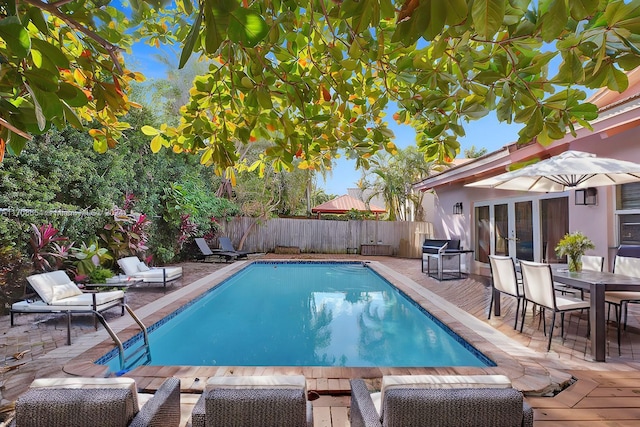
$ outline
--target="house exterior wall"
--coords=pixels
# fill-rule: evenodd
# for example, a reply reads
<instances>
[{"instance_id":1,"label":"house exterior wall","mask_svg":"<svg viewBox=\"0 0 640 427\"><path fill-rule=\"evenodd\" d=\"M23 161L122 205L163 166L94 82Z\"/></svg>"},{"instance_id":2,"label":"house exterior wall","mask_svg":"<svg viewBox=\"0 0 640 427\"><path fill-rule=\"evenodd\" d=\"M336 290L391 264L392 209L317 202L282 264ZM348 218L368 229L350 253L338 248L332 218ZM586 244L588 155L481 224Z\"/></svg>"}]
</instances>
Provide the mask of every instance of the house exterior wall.
<instances>
[{"instance_id":1,"label":"house exterior wall","mask_svg":"<svg viewBox=\"0 0 640 427\"><path fill-rule=\"evenodd\" d=\"M564 193L550 194L482 188L463 187L465 183L476 181L481 175L475 171L473 176L433 187L434 197L433 216L426 219L433 224L435 238L460 238L464 247L473 249L475 245L474 207L480 203L533 198L535 203L541 198L559 196L568 196L569 222L569 231L583 231L594 243L597 249L586 252L590 255L605 256L605 266L610 271L618 244L615 212L616 208L616 186L598 187L597 205L591 206L575 205L575 191L568 191ZM596 125L593 133L586 133L582 129L578 138L568 137L550 147L532 146L526 147L521 155L524 160L535 152L544 153L547 149L555 155L570 149L594 153L600 157L607 157L640 163L640 127L633 127L610 136L601 131L612 125L610 119ZM486 263L471 261L468 270L473 273L486 275L490 272ZM638 116L638 110L615 116L617 121L628 120ZM453 215L453 205L462 201L463 207L462 215ZM495 168L491 175L504 172L504 167L496 172ZM541 261L539 249L536 261ZM510 158L519 158L517 154Z\"/></svg>"}]
</instances>

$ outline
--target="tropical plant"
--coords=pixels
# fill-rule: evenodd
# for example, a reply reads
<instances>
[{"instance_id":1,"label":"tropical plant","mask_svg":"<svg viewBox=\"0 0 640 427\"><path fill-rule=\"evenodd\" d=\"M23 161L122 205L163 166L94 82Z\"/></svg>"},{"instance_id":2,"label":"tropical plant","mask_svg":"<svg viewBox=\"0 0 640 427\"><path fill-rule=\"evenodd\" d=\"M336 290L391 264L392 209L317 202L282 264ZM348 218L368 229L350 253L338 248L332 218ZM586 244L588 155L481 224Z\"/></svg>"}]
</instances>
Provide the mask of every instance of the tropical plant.
<instances>
[{"instance_id":1,"label":"tropical plant","mask_svg":"<svg viewBox=\"0 0 640 427\"><path fill-rule=\"evenodd\" d=\"M93 271L105 265L113 260L113 258L109 253L107 248L100 248L97 242L94 241L89 244L83 242L79 248L73 251L73 257L77 260L75 264L78 274L82 275L91 276Z\"/></svg>"},{"instance_id":2,"label":"tropical plant","mask_svg":"<svg viewBox=\"0 0 640 427\"><path fill-rule=\"evenodd\" d=\"M297 158L300 166L329 165L341 148L361 166L368 166L368 158L377 151L397 152L384 117L392 103L398 106L395 121L413 125L417 131L417 142L429 160L444 161L457 155L465 121L479 119L494 109L499 121L523 123L519 142L536 140L544 145L575 131L575 125L585 126L597 116L596 106L585 102L585 88L607 87L620 93L629 86L625 71L640 65L640 0L481 0L414 0L274 1L216 0L163 2L131 1L133 12L112 6L109 0L98 2L22 0L5 4L0 25L3 101L0 105L0 158L6 143L11 153L19 153L33 134L43 133L53 125L63 128L66 122L80 129L85 121L93 121L96 127L89 131L99 152L112 148L127 126L117 119L132 108L128 83L143 77L125 69L118 48L129 49L135 37L153 45L181 43L180 68L195 54L211 61L206 71L194 79L189 99L180 111L180 124L145 127L154 152L164 147L200 154L200 160L232 180L232 167L247 168L240 160L246 147L258 139L270 141L259 162L272 164L276 170L292 169Z\"/></svg>"},{"instance_id":3,"label":"tropical plant","mask_svg":"<svg viewBox=\"0 0 640 427\"><path fill-rule=\"evenodd\" d=\"M148 240L147 229L151 223L144 214L132 212L128 212L116 206L112 211L112 221L108 222L104 227L104 231L99 236L116 259L145 252L148 248L146 244Z\"/></svg>"},{"instance_id":4,"label":"tropical plant","mask_svg":"<svg viewBox=\"0 0 640 427\"><path fill-rule=\"evenodd\" d=\"M388 219L392 221L399 220L408 220L412 218L422 219L422 201L424 196L424 192L413 192L412 184L426 178L434 168L433 163L426 162L423 154L414 147L409 147L403 150L399 150L395 156L379 153L371 159L372 168L367 173L363 174L363 178L359 183L359 187L362 191L367 203L377 196L383 198L388 214Z\"/></svg>"},{"instance_id":5,"label":"tropical plant","mask_svg":"<svg viewBox=\"0 0 640 427\"><path fill-rule=\"evenodd\" d=\"M101 284L106 283L106 279L113 277L114 273L110 269L102 267L96 267L91 270L88 276L89 282L95 284Z\"/></svg>"},{"instance_id":6,"label":"tropical plant","mask_svg":"<svg viewBox=\"0 0 640 427\"><path fill-rule=\"evenodd\" d=\"M3 304L0 304L0 313L2 308L7 307L14 301L16 297L22 296L21 293L24 294L24 287L26 283L26 277L30 269L26 260L19 251L10 246L2 246L0 249L0 300Z\"/></svg>"},{"instance_id":7,"label":"tropical plant","mask_svg":"<svg viewBox=\"0 0 640 427\"><path fill-rule=\"evenodd\" d=\"M589 238L580 231L577 231L572 233L567 233L558 243L555 249L558 256L567 256L568 260L568 267L570 271L580 271L582 266L581 257L588 250L595 249L595 246Z\"/></svg>"},{"instance_id":8,"label":"tropical plant","mask_svg":"<svg viewBox=\"0 0 640 427\"><path fill-rule=\"evenodd\" d=\"M32 257L33 267L35 271L50 271L55 270L60 261L61 251L52 250L52 244L56 242L67 241L68 237L56 236L59 231L50 224L44 224L39 227L31 223L32 234L30 240L30 244L32 251Z\"/></svg>"}]
</instances>

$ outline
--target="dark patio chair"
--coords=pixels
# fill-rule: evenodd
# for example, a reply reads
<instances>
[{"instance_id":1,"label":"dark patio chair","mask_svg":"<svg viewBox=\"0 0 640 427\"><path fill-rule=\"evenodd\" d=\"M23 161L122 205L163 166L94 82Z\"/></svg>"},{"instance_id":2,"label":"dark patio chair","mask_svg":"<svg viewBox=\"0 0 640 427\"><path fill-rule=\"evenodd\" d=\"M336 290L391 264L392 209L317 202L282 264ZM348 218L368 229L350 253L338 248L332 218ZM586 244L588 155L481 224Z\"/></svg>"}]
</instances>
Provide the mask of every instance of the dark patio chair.
<instances>
[{"instance_id":1,"label":"dark patio chair","mask_svg":"<svg viewBox=\"0 0 640 427\"><path fill-rule=\"evenodd\" d=\"M234 247L231 241L228 237L220 237L219 240L220 246L222 250L223 251L236 254L237 258L247 258L247 255L251 252L245 251L237 251Z\"/></svg>"},{"instance_id":2,"label":"dark patio chair","mask_svg":"<svg viewBox=\"0 0 640 427\"><path fill-rule=\"evenodd\" d=\"M195 238L194 241L199 251L200 252L196 255L196 259L205 262L210 262L215 258L219 260L223 259L227 262L235 260L239 256L234 253L222 250L212 250L208 245L204 238Z\"/></svg>"}]
</instances>

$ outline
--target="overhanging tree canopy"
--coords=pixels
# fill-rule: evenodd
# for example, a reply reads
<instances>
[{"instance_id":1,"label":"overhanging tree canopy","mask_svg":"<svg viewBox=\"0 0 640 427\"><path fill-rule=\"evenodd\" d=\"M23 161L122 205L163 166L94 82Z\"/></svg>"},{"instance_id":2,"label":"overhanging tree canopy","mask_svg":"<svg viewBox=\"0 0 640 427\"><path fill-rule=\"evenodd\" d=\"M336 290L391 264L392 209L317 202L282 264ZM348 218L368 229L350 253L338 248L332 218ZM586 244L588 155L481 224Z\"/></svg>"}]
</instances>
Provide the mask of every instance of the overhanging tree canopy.
<instances>
[{"instance_id":1,"label":"overhanging tree canopy","mask_svg":"<svg viewBox=\"0 0 640 427\"><path fill-rule=\"evenodd\" d=\"M361 166L368 166L368 158L379 150L396 151L385 113L392 102L399 107L392 120L414 126L427 160L444 161L457 155L465 122L481 118L494 109L500 121L524 123L519 141L548 143L596 117L596 106L584 102L584 87L623 91L628 83L624 72L640 64L640 0L624 1L588 0L278 0L177 0L166 7L132 0L135 15L131 22L107 0L42 2L35 0L3 3L0 25L0 54L2 58L0 118L0 138L18 153L31 133L44 132L50 124L82 126L81 120L97 120L100 127L91 131L100 152L115 143L123 126L116 118L132 107L126 96L128 82L140 76L124 70L114 45L129 46L132 42L125 29L135 27L135 36L155 45L167 42L182 45L181 67L194 55L211 60L208 72L196 78L178 126L142 129L152 137L151 146L155 151L164 146L201 155L201 163L215 166L220 173L241 169L261 169L270 161L276 169L293 167L295 157L299 168L328 167L341 148ZM257 140L271 141L259 160L250 165L241 157L247 146Z\"/></svg>"}]
</instances>

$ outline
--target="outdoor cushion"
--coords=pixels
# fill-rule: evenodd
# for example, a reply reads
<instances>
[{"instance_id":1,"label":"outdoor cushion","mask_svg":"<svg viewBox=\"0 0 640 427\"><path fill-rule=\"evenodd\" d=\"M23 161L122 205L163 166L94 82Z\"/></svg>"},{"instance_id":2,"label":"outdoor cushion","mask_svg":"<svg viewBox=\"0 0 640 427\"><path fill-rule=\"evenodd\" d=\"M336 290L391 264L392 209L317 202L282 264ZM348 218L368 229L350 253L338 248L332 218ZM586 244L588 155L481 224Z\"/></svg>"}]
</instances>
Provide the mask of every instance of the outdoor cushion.
<instances>
[{"instance_id":1,"label":"outdoor cushion","mask_svg":"<svg viewBox=\"0 0 640 427\"><path fill-rule=\"evenodd\" d=\"M94 293L82 293L79 295L58 300L54 300L51 305L58 306L83 306L85 310L91 308L93 301L93 294L96 298L96 305L100 306L107 303L124 297L124 292L121 290L116 290L114 291L100 292Z\"/></svg>"},{"instance_id":2,"label":"outdoor cushion","mask_svg":"<svg viewBox=\"0 0 640 427\"><path fill-rule=\"evenodd\" d=\"M75 283L70 282L60 285L53 285L53 296L50 302L54 303L60 300L71 297L82 295L82 291L77 287Z\"/></svg>"},{"instance_id":3,"label":"outdoor cushion","mask_svg":"<svg viewBox=\"0 0 640 427\"><path fill-rule=\"evenodd\" d=\"M162 282L163 278L167 282L178 278L182 276L182 267L164 267L150 268L136 256L132 256L119 259L117 262L118 264L126 275L136 278L141 278L145 282Z\"/></svg>"},{"instance_id":4,"label":"outdoor cushion","mask_svg":"<svg viewBox=\"0 0 640 427\"><path fill-rule=\"evenodd\" d=\"M300 389L304 390L306 395L306 380L304 376L300 375L274 375L270 376L233 376L211 377L207 382L206 388L209 390L224 388L225 389Z\"/></svg>"},{"instance_id":5,"label":"outdoor cushion","mask_svg":"<svg viewBox=\"0 0 640 427\"><path fill-rule=\"evenodd\" d=\"M26 277L31 286L44 302L51 303L54 298L54 286L65 285L72 283L66 272L62 270L55 271L37 274Z\"/></svg>"},{"instance_id":6,"label":"outdoor cushion","mask_svg":"<svg viewBox=\"0 0 640 427\"><path fill-rule=\"evenodd\" d=\"M508 377L501 375L394 375L383 376L381 391L377 393L372 393L371 397L378 413L380 415L385 392L394 389L441 389L486 388L511 388L511 382Z\"/></svg>"},{"instance_id":7,"label":"outdoor cushion","mask_svg":"<svg viewBox=\"0 0 640 427\"><path fill-rule=\"evenodd\" d=\"M141 261L135 256L131 256L133 257L128 257L122 258L117 261L118 264L126 275L132 276L139 272L139 265Z\"/></svg>"}]
</instances>

